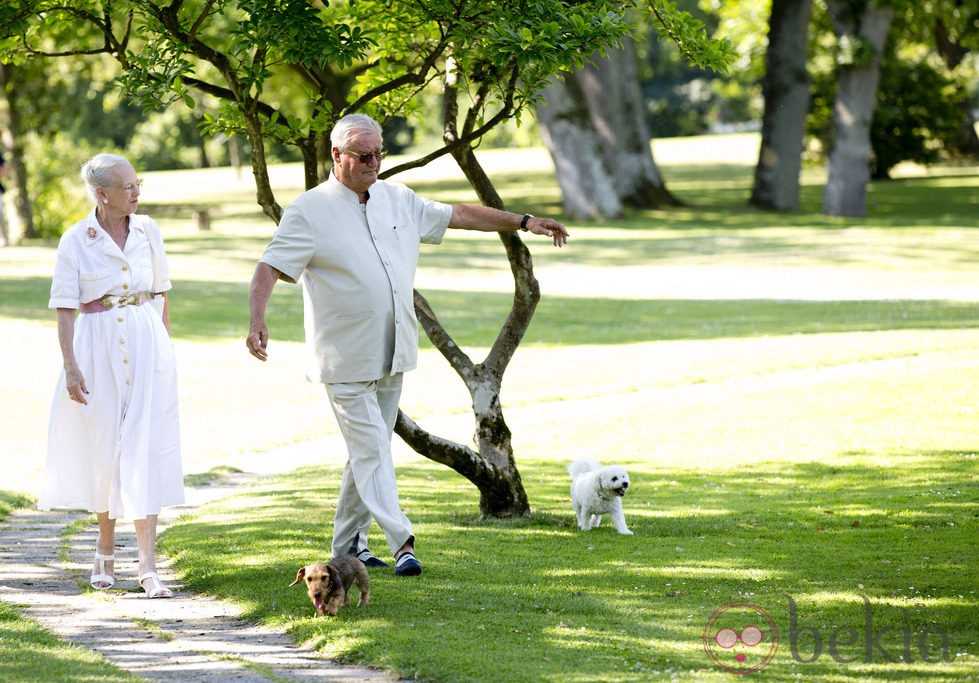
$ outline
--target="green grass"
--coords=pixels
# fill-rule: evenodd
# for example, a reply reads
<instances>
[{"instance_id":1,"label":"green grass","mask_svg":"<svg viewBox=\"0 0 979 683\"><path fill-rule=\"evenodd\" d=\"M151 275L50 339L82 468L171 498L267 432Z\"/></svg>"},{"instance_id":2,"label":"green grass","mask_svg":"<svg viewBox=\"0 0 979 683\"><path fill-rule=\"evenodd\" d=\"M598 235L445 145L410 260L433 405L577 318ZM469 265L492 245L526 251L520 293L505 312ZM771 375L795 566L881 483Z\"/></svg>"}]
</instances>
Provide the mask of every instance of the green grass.
<instances>
[{"instance_id":1,"label":"green grass","mask_svg":"<svg viewBox=\"0 0 979 683\"><path fill-rule=\"evenodd\" d=\"M532 518L507 522L480 520L474 513L474 491L443 467L421 461L402 469L399 484L404 505L415 522L426 571L417 579L399 579L389 570L372 570L372 602L364 608L348 607L335 619L316 618L302 588L286 588L299 566L329 553L325 531L334 509L339 467L310 468L279 478L208 508L167 533L164 546L194 590L228 596L247 607L249 617L280 627L332 657L382 666L429 681L592 681L657 680L670 677L724 680L731 674L714 670L700 642L712 611L743 600L764 608L778 623L783 643L766 676L774 680L855 680L879 674L926 680L952 680L974 671L979 552L976 548L978 490L974 452L851 454L832 463L770 461L718 468L653 464L639 456L624 459L635 484L625 503L633 537L620 536L607 526L584 534L573 525L563 461L525 460L521 466L534 509ZM913 663L887 662L903 650L903 636L893 631L882 636L872 664L865 664L862 644L836 649L838 657L860 657L857 665L839 665L829 655L828 640L839 627L866 628L862 595L872 604L874 631L901 628L907 618L913 637ZM788 596L799 606L798 625L819 632L825 655L812 663L797 662L789 646ZM921 662L916 638L929 627L935 632L924 650L926 658L940 658L945 635L953 663ZM817 650L809 630L799 642L800 658L810 659ZM372 540L375 550L383 548L383 537Z\"/></svg>"},{"instance_id":2,"label":"green grass","mask_svg":"<svg viewBox=\"0 0 979 683\"><path fill-rule=\"evenodd\" d=\"M0 521L4 520L13 510L25 507L30 503L30 498L23 494L0 490Z\"/></svg>"},{"instance_id":3,"label":"green grass","mask_svg":"<svg viewBox=\"0 0 979 683\"><path fill-rule=\"evenodd\" d=\"M714 610L745 601L768 611L779 630L780 650L758 678L775 681L976 680L977 572L979 324L976 168L948 168L871 186L868 219L856 221L818 216L821 177L807 170L800 214L765 214L746 207L751 165L697 164L656 152L672 189L688 205L671 211L644 211L598 225L572 225L572 243L561 251L530 242L544 299L506 377L502 399L534 515L507 522L479 519L477 491L459 476L399 447L397 454L402 500L416 527L425 574L407 581L375 569L372 604L316 619L302 589L288 587L299 565L327 557L342 453L324 452L322 466L285 474L202 510L169 529L160 542L190 588L242 602L252 618L285 629L326 654L436 681L732 680L703 650L702 633ZM178 211L162 212L162 202L192 204L217 185L198 174L147 174L146 202L157 200L174 278L173 328L180 366L182 430L188 485L205 485L235 471L238 456L335 433L322 388L301 381L301 298L297 287L279 286L270 310L272 360L255 364L244 351L248 279L272 228L254 207L248 179L223 181L211 234L198 234ZM0 382L19 391L0 418L5 452L26 455L4 462L11 490L30 491L58 360L52 314L45 309L53 256L52 244L0 250L0 328L19 362L0 364ZM499 242L491 236L453 233L443 246L425 248L417 282L450 332L476 358L491 344L510 305L512 282ZM621 537L608 527L584 534L574 527L564 466L579 455L626 464L634 480L625 511L636 536ZM419 369L407 378L403 408L442 436L470 442L469 396L424 337ZM559 213L559 196L551 178L492 152L487 155L507 204L537 214ZM453 201L472 199L459 181L419 176L410 182L423 193ZM881 647L865 662L866 606ZM952 662L923 662L917 640L923 634L928 658L936 658L946 637ZM902 650L907 630L913 663L886 660ZM797 607L794 654L789 598ZM371 544L380 555L385 545L376 529Z\"/></svg>"},{"instance_id":4,"label":"green grass","mask_svg":"<svg viewBox=\"0 0 979 683\"><path fill-rule=\"evenodd\" d=\"M0 680L11 682L46 681L98 681L102 683L137 683L141 678L123 672L89 650L65 644L31 620L23 618L14 607L0 600L0 676Z\"/></svg>"}]
</instances>

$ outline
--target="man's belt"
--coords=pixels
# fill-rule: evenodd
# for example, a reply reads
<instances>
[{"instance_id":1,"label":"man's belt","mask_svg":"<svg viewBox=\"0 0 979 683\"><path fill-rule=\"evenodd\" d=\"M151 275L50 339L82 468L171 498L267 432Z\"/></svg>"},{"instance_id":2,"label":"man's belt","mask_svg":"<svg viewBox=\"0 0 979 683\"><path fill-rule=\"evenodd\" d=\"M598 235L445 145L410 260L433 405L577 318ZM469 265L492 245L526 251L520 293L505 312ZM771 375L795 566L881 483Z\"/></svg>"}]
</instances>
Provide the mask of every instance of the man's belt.
<instances>
[{"instance_id":1,"label":"man's belt","mask_svg":"<svg viewBox=\"0 0 979 683\"><path fill-rule=\"evenodd\" d=\"M99 299L85 303L81 303L79 309L81 313L97 313L106 311L118 307L123 307L133 305L141 305L155 296L154 293L147 291L141 291L123 295L113 295L107 294Z\"/></svg>"}]
</instances>

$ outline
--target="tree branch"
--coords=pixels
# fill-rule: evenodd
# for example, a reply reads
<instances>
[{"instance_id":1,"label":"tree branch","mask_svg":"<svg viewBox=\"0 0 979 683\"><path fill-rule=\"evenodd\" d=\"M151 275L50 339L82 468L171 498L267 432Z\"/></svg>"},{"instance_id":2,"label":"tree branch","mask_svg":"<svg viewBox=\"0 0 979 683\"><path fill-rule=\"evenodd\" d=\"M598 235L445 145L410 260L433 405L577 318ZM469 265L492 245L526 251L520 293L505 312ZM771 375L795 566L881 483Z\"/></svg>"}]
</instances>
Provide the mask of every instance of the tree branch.
<instances>
[{"instance_id":1,"label":"tree branch","mask_svg":"<svg viewBox=\"0 0 979 683\"><path fill-rule=\"evenodd\" d=\"M416 290L413 292L415 310L420 324L433 344L437 348L465 382L469 385L473 375L474 364L470 357L458 346L442 326L433 310L423 295Z\"/></svg>"}]
</instances>

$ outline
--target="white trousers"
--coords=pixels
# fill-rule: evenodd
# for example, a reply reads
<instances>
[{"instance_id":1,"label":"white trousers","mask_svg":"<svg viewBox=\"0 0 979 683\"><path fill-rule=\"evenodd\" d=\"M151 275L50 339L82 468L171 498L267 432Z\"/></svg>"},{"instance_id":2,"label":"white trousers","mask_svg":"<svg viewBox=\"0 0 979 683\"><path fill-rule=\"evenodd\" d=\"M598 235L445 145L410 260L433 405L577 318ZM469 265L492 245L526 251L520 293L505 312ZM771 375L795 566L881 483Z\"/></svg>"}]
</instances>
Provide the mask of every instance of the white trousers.
<instances>
[{"instance_id":1,"label":"white trousers","mask_svg":"<svg viewBox=\"0 0 979 683\"><path fill-rule=\"evenodd\" d=\"M397 416L403 381L401 373L368 382L326 384L327 392L348 452L348 459L341 479L332 544L333 557L338 557L352 550L359 551L367 546L367 535L372 519L378 523L393 554L414 536L412 526L400 506L391 446L391 440Z\"/></svg>"}]
</instances>

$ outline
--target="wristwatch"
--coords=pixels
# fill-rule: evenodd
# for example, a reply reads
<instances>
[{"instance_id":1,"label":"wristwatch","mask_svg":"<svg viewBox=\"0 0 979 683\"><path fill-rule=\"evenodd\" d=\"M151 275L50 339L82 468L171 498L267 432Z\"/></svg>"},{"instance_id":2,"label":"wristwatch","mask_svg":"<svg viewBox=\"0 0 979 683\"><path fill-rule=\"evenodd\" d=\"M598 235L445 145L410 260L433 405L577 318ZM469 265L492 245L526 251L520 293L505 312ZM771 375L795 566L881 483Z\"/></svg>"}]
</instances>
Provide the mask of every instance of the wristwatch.
<instances>
[{"instance_id":1,"label":"wristwatch","mask_svg":"<svg viewBox=\"0 0 979 683\"><path fill-rule=\"evenodd\" d=\"M526 226L529 220L534 217L530 214L524 214L521 221L520 226L520 230L524 231L528 231L530 229Z\"/></svg>"}]
</instances>

